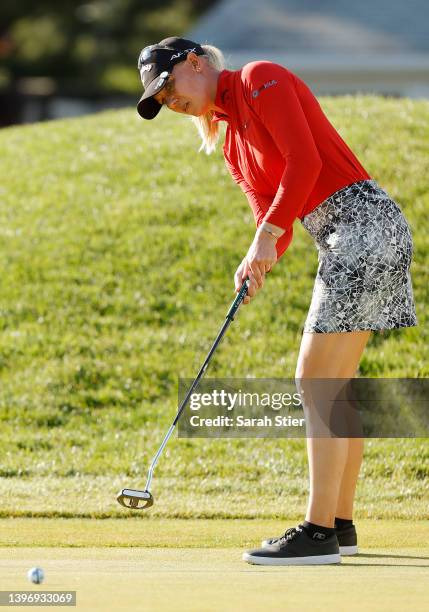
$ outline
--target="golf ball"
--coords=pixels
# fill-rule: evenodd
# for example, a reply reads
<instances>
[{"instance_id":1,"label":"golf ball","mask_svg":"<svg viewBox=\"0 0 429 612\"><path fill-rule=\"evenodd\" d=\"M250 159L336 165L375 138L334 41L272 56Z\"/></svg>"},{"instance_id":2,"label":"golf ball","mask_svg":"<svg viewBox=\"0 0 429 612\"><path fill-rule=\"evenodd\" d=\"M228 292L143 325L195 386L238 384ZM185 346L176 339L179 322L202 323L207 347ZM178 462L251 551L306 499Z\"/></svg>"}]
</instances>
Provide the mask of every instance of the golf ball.
<instances>
[{"instance_id":1,"label":"golf ball","mask_svg":"<svg viewBox=\"0 0 429 612\"><path fill-rule=\"evenodd\" d=\"M37 584L41 584L43 582L44 578L44 573L43 569L35 567L29 570L27 575L29 580L33 583Z\"/></svg>"}]
</instances>

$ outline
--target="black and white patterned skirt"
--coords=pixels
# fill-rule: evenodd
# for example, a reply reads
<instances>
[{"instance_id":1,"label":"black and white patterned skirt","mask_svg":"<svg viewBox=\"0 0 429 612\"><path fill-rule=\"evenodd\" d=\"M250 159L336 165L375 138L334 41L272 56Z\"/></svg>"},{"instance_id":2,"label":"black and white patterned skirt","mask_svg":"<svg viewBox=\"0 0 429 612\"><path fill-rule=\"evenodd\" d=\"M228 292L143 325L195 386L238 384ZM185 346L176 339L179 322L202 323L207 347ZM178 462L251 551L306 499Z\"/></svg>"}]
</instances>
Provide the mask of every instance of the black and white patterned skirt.
<instances>
[{"instance_id":1,"label":"black and white patterned skirt","mask_svg":"<svg viewBox=\"0 0 429 612\"><path fill-rule=\"evenodd\" d=\"M343 188L330 196L300 222L315 240L319 263L310 306L303 331L323 333L362 330L380 330L414 326L418 325L415 308L410 270L413 251L413 246L410 228L400 208L378 184L375 179L359 181Z\"/></svg>"}]
</instances>

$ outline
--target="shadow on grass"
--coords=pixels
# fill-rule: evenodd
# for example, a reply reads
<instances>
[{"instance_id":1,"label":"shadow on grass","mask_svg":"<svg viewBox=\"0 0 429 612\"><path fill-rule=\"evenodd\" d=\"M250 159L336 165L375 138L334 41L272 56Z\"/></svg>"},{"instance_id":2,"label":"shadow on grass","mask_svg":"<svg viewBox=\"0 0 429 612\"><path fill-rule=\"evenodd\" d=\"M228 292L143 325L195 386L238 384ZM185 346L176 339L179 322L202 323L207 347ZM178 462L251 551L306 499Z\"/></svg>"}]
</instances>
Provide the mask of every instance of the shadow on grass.
<instances>
[{"instance_id":1,"label":"shadow on grass","mask_svg":"<svg viewBox=\"0 0 429 612\"><path fill-rule=\"evenodd\" d=\"M407 564L385 563L344 563L339 565L343 567L380 567L401 568L429 568L429 564Z\"/></svg>"},{"instance_id":2,"label":"shadow on grass","mask_svg":"<svg viewBox=\"0 0 429 612\"><path fill-rule=\"evenodd\" d=\"M359 553L357 556L360 558L366 557L375 558L383 558L406 559L412 559L419 560L417 559L425 560L429 561L429 557L427 556L421 556L399 555L386 554L368 553Z\"/></svg>"},{"instance_id":3,"label":"shadow on grass","mask_svg":"<svg viewBox=\"0 0 429 612\"><path fill-rule=\"evenodd\" d=\"M407 559L416 560L429 561L429 557L425 556L396 555L388 554L366 553L360 553L354 557L356 558L363 559L367 558L370 559ZM376 562L372 563L355 563L347 561L344 565L344 567L353 566L359 566L366 567L370 566L375 567L377 566L382 567L410 567L417 568L415 567L425 568L429 567L429 564L411 564L383 563Z\"/></svg>"}]
</instances>

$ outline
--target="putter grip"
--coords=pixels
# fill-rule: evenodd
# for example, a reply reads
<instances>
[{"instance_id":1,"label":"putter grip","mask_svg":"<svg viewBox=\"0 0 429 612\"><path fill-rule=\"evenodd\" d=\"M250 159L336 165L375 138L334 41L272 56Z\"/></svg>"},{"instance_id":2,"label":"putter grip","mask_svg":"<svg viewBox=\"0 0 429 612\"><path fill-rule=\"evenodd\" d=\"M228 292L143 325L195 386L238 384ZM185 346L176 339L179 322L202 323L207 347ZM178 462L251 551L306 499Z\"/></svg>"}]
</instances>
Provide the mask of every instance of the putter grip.
<instances>
[{"instance_id":1,"label":"putter grip","mask_svg":"<svg viewBox=\"0 0 429 612\"><path fill-rule=\"evenodd\" d=\"M247 294L249 282L249 277L246 277L239 292L236 297L231 306L226 316L227 319L234 320L235 313L241 304Z\"/></svg>"}]
</instances>

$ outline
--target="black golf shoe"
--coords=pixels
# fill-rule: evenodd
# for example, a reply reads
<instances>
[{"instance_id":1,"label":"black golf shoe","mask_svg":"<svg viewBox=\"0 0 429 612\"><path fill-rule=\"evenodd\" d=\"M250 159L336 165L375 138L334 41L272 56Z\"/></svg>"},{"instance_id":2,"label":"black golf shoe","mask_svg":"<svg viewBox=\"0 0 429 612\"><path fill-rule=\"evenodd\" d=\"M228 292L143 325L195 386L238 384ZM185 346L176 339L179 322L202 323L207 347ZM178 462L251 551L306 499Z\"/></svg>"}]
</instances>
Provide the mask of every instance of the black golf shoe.
<instances>
[{"instance_id":1,"label":"black golf shoe","mask_svg":"<svg viewBox=\"0 0 429 612\"><path fill-rule=\"evenodd\" d=\"M243 554L243 560L249 563L259 565L311 565L332 564L341 563L338 540L336 534L329 536L319 533L315 533L312 539L300 525L296 528L289 528L283 536L275 540L272 544L268 544L262 548L249 551Z\"/></svg>"},{"instance_id":2,"label":"black golf shoe","mask_svg":"<svg viewBox=\"0 0 429 612\"><path fill-rule=\"evenodd\" d=\"M350 556L358 554L357 537L355 526L353 525L340 529L336 527L336 534L338 539L340 555L345 556ZM276 538L272 538L262 541L262 547L264 548L273 544L281 538L277 537Z\"/></svg>"}]
</instances>

